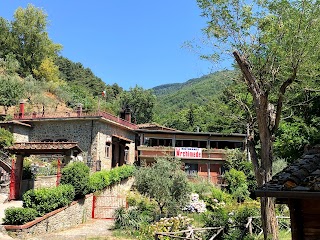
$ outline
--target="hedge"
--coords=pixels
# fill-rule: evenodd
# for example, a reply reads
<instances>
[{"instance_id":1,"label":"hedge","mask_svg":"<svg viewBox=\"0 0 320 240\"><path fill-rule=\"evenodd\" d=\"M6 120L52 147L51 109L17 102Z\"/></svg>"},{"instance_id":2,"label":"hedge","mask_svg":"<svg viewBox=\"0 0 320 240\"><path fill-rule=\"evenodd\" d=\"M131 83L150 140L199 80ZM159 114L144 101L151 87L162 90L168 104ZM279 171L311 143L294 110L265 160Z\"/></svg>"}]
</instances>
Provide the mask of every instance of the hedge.
<instances>
[{"instance_id":1,"label":"hedge","mask_svg":"<svg viewBox=\"0 0 320 240\"><path fill-rule=\"evenodd\" d=\"M63 207L71 203L75 196L75 191L72 185L59 185L58 187L50 188L33 189L26 192L23 196L23 207L28 208L32 208L36 210L39 217L58 208Z\"/></svg>"},{"instance_id":2,"label":"hedge","mask_svg":"<svg viewBox=\"0 0 320 240\"><path fill-rule=\"evenodd\" d=\"M91 192L100 191L107 187L119 182L132 176L135 170L135 167L131 165L125 165L112 169L108 171L104 170L105 171L96 172L91 175L89 179L89 191Z\"/></svg>"},{"instance_id":3,"label":"hedge","mask_svg":"<svg viewBox=\"0 0 320 240\"><path fill-rule=\"evenodd\" d=\"M77 191L78 196L90 192L90 193L102 190L107 187L119 182L133 175L135 167L130 165L124 165L120 167L114 168L108 171L104 170L99 172L96 172L89 176L89 169L83 163L72 163L63 170L62 175L61 183L58 187L50 188L33 189L26 192L23 196L23 208L19 208L7 209L5 213L5 219L4 217L5 224L22 224L34 220L37 216L41 216L56 209L66 206L74 200Z\"/></svg>"},{"instance_id":4,"label":"hedge","mask_svg":"<svg viewBox=\"0 0 320 240\"><path fill-rule=\"evenodd\" d=\"M34 209L30 208L14 207L10 207L12 208L7 208L5 211L5 217L3 218L4 224L11 225L19 225L24 224L31 221L35 219L37 215L37 211Z\"/></svg>"}]
</instances>

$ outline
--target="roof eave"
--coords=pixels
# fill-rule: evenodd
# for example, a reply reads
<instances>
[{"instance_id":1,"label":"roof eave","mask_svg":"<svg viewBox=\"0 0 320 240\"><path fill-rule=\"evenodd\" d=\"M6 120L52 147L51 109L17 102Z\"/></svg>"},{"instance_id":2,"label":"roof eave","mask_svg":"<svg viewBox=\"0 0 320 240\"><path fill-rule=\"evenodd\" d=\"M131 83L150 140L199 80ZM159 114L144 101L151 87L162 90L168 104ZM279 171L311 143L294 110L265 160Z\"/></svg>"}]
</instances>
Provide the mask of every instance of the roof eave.
<instances>
[{"instance_id":1,"label":"roof eave","mask_svg":"<svg viewBox=\"0 0 320 240\"><path fill-rule=\"evenodd\" d=\"M311 199L315 198L319 199L320 197L320 192L316 192L300 191L280 191L264 190L260 190L260 189L255 191L257 197L273 197L278 198L297 199Z\"/></svg>"}]
</instances>

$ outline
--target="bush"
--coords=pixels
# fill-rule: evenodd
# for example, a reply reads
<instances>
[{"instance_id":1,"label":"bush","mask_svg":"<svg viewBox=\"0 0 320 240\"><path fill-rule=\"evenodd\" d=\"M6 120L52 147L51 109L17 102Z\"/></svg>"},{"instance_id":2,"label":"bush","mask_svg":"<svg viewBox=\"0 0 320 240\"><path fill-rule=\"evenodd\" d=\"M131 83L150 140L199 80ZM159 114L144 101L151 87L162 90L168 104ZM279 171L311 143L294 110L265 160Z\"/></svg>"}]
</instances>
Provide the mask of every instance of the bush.
<instances>
[{"instance_id":1,"label":"bush","mask_svg":"<svg viewBox=\"0 0 320 240\"><path fill-rule=\"evenodd\" d=\"M200 199L204 199L206 197L210 196L213 188L214 188L214 185L210 182L202 178L198 178L200 179L196 179L196 182L192 182L191 184L192 192L196 193L198 194Z\"/></svg>"},{"instance_id":2,"label":"bush","mask_svg":"<svg viewBox=\"0 0 320 240\"><path fill-rule=\"evenodd\" d=\"M12 145L14 141L14 139L13 134L9 131L3 128L0 128L0 149L3 149L4 147L8 147Z\"/></svg>"},{"instance_id":3,"label":"bush","mask_svg":"<svg viewBox=\"0 0 320 240\"><path fill-rule=\"evenodd\" d=\"M81 162L76 162L68 164L66 167L65 166L62 170L62 175L60 183L63 184L70 184L74 187L76 198L83 196L89 192L89 167L83 163Z\"/></svg>"},{"instance_id":4,"label":"bush","mask_svg":"<svg viewBox=\"0 0 320 240\"><path fill-rule=\"evenodd\" d=\"M142 212L137 208L132 208L126 209L122 207L122 208L117 209L115 213L115 227L116 229L137 230L139 229L141 225L149 224L153 219L153 218L149 216L149 215Z\"/></svg>"},{"instance_id":5,"label":"bush","mask_svg":"<svg viewBox=\"0 0 320 240\"><path fill-rule=\"evenodd\" d=\"M107 187L110 183L108 172L102 171L101 172L97 172L91 175L90 174L89 181L89 192L93 192L100 191Z\"/></svg>"},{"instance_id":6,"label":"bush","mask_svg":"<svg viewBox=\"0 0 320 240\"><path fill-rule=\"evenodd\" d=\"M73 186L69 185L59 185L58 187L52 188L33 189L26 192L23 196L23 206L27 208L32 208L36 210L39 217L49 212L62 207L66 206L71 203L75 196L75 192Z\"/></svg>"},{"instance_id":7,"label":"bush","mask_svg":"<svg viewBox=\"0 0 320 240\"><path fill-rule=\"evenodd\" d=\"M5 210L5 216L3 220L5 225L21 225L31 221L35 219L37 215L37 211L35 209L29 208L24 208L20 207L18 208L12 207Z\"/></svg>"},{"instance_id":8,"label":"bush","mask_svg":"<svg viewBox=\"0 0 320 240\"><path fill-rule=\"evenodd\" d=\"M140 212L147 214L151 216L154 216L156 212L157 207L157 203L149 198L146 197L142 195L138 192L130 192L130 193L127 197L127 202L129 206L130 207L134 207L138 208Z\"/></svg>"},{"instance_id":9,"label":"bush","mask_svg":"<svg viewBox=\"0 0 320 240\"><path fill-rule=\"evenodd\" d=\"M157 232L175 232L185 230L192 224L193 220L194 219L190 218L184 216L178 215L177 217L165 218L160 219L160 221L153 224L149 227L147 235L151 238L153 238L154 234ZM168 237L160 236L159 235L159 239L168 239ZM180 234L180 237L184 237L184 233Z\"/></svg>"},{"instance_id":10,"label":"bush","mask_svg":"<svg viewBox=\"0 0 320 240\"><path fill-rule=\"evenodd\" d=\"M99 172L96 172L91 175L90 174L88 185L88 192L94 192L102 190L108 186L119 182L133 175L135 168L134 166L128 165L123 165L123 166L115 168L112 169L108 171L104 170Z\"/></svg>"},{"instance_id":11,"label":"bush","mask_svg":"<svg viewBox=\"0 0 320 240\"><path fill-rule=\"evenodd\" d=\"M110 175L110 180L111 184L117 183L133 175L134 171L135 171L135 167L131 165L124 165L119 167L111 169L109 173Z\"/></svg>"},{"instance_id":12,"label":"bush","mask_svg":"<svg viewBox=\"0 0 320 240\"><path fill-rule=\"evenodd\" d=\"M31 170L31 162L29 161L24 161L23 167L23 171L22 178L23 180L28 179L33 179L34 177L34 175Z\"/></svg>"}]
</instances>

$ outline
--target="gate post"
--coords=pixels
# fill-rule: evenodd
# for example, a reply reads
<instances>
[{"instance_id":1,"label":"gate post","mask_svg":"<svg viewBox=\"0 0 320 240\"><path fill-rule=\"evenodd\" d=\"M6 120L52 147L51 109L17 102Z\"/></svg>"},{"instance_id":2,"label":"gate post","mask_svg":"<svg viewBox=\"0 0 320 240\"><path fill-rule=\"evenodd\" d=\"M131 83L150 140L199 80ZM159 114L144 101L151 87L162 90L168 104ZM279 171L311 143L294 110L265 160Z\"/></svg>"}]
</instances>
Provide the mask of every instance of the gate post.
<instances>
[{"instance_id":1,"label":"gate post","mask_svg":"<svg viewBox=\"0 0 320 240\"><path fill-rule=\"evenodd\" d=\"M94 194L93 196L92 211L92 219L96 218L95 217L95 209L96 201L96 197Z\"/></svg>"},{"instance_id":2,"label":"gate post","mask_svg":"<svg viewBox=\"0 0 320 240\"><path fill-rule=\"evenodd\" d=\"M16 160L12 159L11 171L10 182L10 188L9 199L10 201L15 199L15 180L16 182L15 175L15 161Z\"/></svg>"}]
</instances>

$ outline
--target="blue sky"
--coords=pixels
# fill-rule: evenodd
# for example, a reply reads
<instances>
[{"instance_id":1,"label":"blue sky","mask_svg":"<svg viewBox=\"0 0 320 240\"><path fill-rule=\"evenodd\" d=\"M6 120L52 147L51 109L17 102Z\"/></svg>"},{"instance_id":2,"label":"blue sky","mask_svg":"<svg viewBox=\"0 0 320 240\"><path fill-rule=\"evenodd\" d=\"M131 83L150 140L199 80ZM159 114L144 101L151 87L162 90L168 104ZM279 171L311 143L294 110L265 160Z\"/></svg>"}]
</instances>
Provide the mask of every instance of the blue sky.
<instances>
[{"instance_id":1,"label":"blue sky","mask_svg":"<svg viewBox=\"0 0 320 240\"><path fill-rule=\"evenodd\" d=\"M116 83L126 89L137 85L147 88L169 83L183 82L221 69L221 65L214 65L199 58L198 54L183 46L185 41L197 41L202 38L201 30L205 25L205 19L200 17L200 13L195 0L164 0L158 1L136 0L94 0L90 1L76 0L0 0L0 16L11 20L15 10L20 6L25 8L29 2L37 7L42 8L48 15L49 25L48 30L50 38L55 42L64 45L61 55L92 69L95 74L108 84Z\"/></svg>"}]
</instances>

